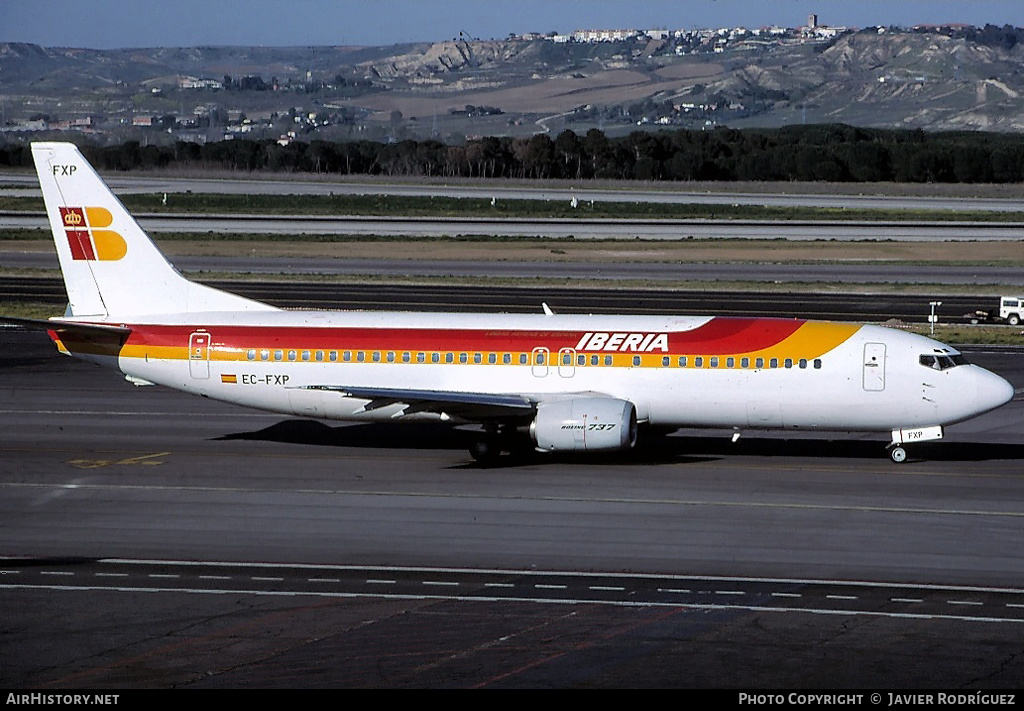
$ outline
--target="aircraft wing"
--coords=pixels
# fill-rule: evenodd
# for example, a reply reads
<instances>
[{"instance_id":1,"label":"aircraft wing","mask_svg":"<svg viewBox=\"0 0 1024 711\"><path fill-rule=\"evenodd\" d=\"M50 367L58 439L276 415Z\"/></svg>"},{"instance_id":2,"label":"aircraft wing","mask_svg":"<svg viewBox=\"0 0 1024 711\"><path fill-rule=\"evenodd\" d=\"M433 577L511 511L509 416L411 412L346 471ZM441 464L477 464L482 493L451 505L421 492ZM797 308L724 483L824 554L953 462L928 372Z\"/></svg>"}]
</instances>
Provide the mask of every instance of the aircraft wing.
<instances>
[{"instance_id":1,"label":"aircraft wing","mask_svg":"<svg viewBox=\"0 0 1024 711\"><path fill-rule=\"evenodd\" d=\"M402 411L403 415L424 412L436 413L475 422L494 421L506 421L512 419L525 419L531 417L536 409L537 402L525 396L428 390L326 385L311 385L302 389L338 392L341 396L370 400L363 410L368 411L400 403L408 406Z\"/></svg>"}]
</instances>

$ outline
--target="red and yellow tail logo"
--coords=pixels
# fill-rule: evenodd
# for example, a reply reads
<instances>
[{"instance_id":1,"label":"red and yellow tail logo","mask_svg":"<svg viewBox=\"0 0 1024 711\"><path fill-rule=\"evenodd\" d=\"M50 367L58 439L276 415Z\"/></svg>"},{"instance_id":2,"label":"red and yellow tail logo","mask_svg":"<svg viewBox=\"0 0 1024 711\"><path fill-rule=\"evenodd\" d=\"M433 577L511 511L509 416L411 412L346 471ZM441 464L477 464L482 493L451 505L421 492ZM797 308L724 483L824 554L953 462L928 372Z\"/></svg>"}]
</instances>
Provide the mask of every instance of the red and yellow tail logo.
<instances>
[{"instance_id":1,"label":"red and yellow tail logo","mask_svg":"<svg viewBox=\"0 0 1024 711\"><path fill-rule=\"evenodd\" d=\"M110 211L102 207L61 207L60 212L74 260L111 261L123 259L127 251L126 240L117 232L107 229L112 223L113 219Z\"/></svg>"}]
</instances>

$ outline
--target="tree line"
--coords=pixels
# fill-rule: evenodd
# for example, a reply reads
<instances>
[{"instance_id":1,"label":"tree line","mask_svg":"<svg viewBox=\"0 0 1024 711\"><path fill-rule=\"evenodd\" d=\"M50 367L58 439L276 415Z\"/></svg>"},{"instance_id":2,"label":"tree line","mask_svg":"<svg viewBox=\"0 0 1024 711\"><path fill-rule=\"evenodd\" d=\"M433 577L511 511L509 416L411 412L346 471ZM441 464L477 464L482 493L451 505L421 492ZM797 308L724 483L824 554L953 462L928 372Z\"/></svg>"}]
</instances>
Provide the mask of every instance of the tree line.
<instances>
[{"instance_id":1,"label":"tree line","mask_svg":"<svg viewBox=\"0 0 1024 711\"><path fill-rule=\"evenodd\" d=\"M593 128L581 136L567 129L553 139L544 133L528 137L482 137L454 145L431 140L328 142L290 142L235 140L199 144L179 142L172 146L143 146L134 141L114 146L82 145L83 152L99 169L121 171L172 166L222 169L247 172L280 171L360 175L543 179L614 179L656 181L796 181L954 183L1012 183L1024 181L1024 136L1017 134L876 129L836 125L793 126L775 129L729 129L638 132L615 138ZM0 166L32 166L28 145L10 145L0 148Z\"/></svg>"}]
</instances>

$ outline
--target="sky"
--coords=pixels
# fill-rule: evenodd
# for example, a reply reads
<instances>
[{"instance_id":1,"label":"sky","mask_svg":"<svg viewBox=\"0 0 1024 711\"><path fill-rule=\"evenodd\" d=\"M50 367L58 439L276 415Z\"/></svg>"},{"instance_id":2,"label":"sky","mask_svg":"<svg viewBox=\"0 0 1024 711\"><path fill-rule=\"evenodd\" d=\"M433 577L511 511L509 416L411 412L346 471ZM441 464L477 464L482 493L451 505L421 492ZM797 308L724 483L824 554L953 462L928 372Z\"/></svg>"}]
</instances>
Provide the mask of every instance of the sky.
<instances>
[{"instance_id":1,"label":"sky","mask_svg":"<svg viewBox=\"0 0 1024 711\"><path fill-rule=\"evenodd\" d=\"M810 12L818 14L820 24L853 27L956 23L1024 26L1024 0L695 0L450 0L446 2L434 0L0 0L0 42L28 42L48 46L105 49L122 47L380 45L408 42L440 41L463 35L479 39L503 38L512 33L559 31L566 34L578 29L686 29L733 26L756 27L775 25L794 27L804 25Z\"/></svg>"}]
</instances>

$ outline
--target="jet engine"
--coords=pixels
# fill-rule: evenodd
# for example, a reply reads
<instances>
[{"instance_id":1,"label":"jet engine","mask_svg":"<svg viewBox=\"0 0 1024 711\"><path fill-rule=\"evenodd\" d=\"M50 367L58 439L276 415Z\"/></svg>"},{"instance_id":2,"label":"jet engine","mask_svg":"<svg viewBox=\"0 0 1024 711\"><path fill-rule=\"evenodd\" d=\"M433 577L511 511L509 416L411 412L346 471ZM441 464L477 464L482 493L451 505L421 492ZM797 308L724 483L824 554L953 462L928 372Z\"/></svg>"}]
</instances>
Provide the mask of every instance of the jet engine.
<instances>
[{"instance_id":1,"label":"jet engine","mask_svg":"<svg viewBox=\"0 0 1024 711\"><path fill-rule=\"evenodd\" d=\"M629 449L634 446L637 436L637 423L636 410L632 402L618 399L601 397L581 397L577 398L539 403L536 415L529 429L530 435L539 451L592 451Z\"/></svg>"}]
</instances>

